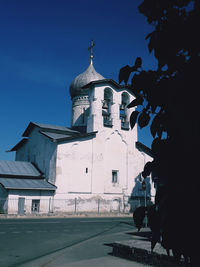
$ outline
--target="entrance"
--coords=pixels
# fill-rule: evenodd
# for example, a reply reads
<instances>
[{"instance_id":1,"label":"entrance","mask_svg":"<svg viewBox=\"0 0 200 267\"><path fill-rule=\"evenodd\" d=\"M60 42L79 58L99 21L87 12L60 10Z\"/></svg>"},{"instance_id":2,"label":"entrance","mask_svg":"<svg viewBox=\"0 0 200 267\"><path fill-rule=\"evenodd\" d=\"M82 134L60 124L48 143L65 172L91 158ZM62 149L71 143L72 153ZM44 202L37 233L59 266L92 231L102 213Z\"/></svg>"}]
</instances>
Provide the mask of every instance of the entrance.
<instances>
[{"instance_id":1,"label":"entrance","mask_svg":"<svg viewBox=\"0 0 200 267\"><path fill-rule=\"evenodd\" d=\"M23 215L25 213L24 208L25 202L25 198L21 198L21 196L18 200L18 213L19 215Z\"/></svg>"}]
</instances>

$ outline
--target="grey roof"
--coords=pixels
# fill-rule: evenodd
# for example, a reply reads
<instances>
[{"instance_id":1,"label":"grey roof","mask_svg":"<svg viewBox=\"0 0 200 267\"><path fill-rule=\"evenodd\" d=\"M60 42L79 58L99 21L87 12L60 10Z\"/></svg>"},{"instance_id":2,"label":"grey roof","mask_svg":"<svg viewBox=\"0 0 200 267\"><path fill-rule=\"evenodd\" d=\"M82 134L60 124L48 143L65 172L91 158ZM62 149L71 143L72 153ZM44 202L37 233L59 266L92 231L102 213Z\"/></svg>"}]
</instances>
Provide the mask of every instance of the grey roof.
<instances>
[{"instance_id":1,"label":"grey roof","mask_svg":"<svg viewBox=\"0 0 200 267\"><path fill-rule=\"evenodd\" d=\"M80 129L85 127L77 127L77 129L73 129L62 126L53 125L49 124L45 124L37 123L30 122L23 134L24 137L28 137L35 126L39 128L39 132L49 138L53 141L65 141L80 137L81 138L93 135L97 133L97 132L86 133L85 130L86 129ZM25 144L28 140L28 138L24 138L14 146L14 147L7 151L8 152L16 151Z\"/></svg>"},{"instance_id":2,"label":"grey roof","mask_svg":"<svg viewBox=\"0 0 200 267\"><path fill-rule=\"evenodd\" d=\"M8 161L0 160L0 176L11 176L21 176L36 177L41 177L41 173L35 168L33 164L29 162L19 161Z\"/></svg>"},{"instance_id":3,"label":"grey roof","mask_svg":"<svg viewBox=\"0 0 200 267\"><path fill-rule=\"evenodd\" d=\"M57 140L61 138L71 137L73 135L71 134L62 134L56 133L45 131L41 131L39 132L46 136L50 138L50 139Z\"/></svg>"},{"instance_id":4,"label":"grey roof","mask_svg":"<svg viewBox=\"0 0 200 267\"><path fill-rule=\"evenodd\" d=\"M49 183L46 180L42 179L26 179L8 178L0 178L0 184L6 189L19 189L24 190L22 189L31 190L56 190L56 186Z\"/></svg>"},{"instance_id":5,"label":"grey roof","mask_svg":"<svg viewBox=\"0 0 200 267\"><path fill-rule=\"evenodd\" d=\"M76 131L71 129L64 126L61 126L49 124L44 124L40 123L30 122L28 126L24 132L22 136L27 137L28 137L30 133L34 127L38 127L42 129L56 132L56 131L60 133L79 133Z\"/></svg>"},{"instance_id":6,"label":"grey roof","mask_svg":"<svg viewBox=\"0 0 200 267\"><path fill-rule=\"evenodd\" d=\"M118 83L112 79L100 79L102 80L98 79L100 80L92 81L82 87L82 89L86 89L92 85L106 83L110 83L116 87L119 88L125 88L125 86L123 86Z\"/></svg>"},{"instance_id":7,"label":"grey roof","mask_svg":"<svg viewBox=\"0 0 200 267\"><path fill-rule=\"evenodd\" d=\"M89 89L92 85L101 84L110 84L114 86L119 89L123 89L122 90L124 89L135 96L135 94L132 90L130 85L121 85L112 79L101 79L103 80L92 81L82 87L83 90L88 90L88 87Z\"/></svg>"},{"instance_id":8,"label":"grey roof","mask_svg":"<svg viewBox=\"0 0 200 267\"><path fill-rule=\"evenodd\" d=\"M87 95L88 93L88 91L86 90L82 90L82 87L87 84L91 82L91 81L95 81L104 79L104 78L101 74L97 73L92 63L90 63L89 67L82 73L77 76L72 82L70 86L70 92L71 98L76 97L74 96Z\"/></svg>"},{"instance_id":9,"label":"grey roof","mask_svg":"<svg viewBox=\"0 0 200 267\"><path fill-rule=\"evenodd\" d=\"M71 140L77 138L82 138L94 135L98 132L96 131L97 132L83 133L78 132L75 134L62 134L54 133L46 131L40 131L40 133L41 133L47 137L54 141L64 141Z\"/></svg>"},{"instance_id":10,"label":"grey roof","mask_svg":"<svg viewBox=\"0 0 200 267\"><path fill-rule=\"evenodd\" d=\"M28 138L23 138L22 140L17 143L14 147L9 150L5 151L8 152L16 151L25 144L28 140Z\"/></svg>"}]
</instances>

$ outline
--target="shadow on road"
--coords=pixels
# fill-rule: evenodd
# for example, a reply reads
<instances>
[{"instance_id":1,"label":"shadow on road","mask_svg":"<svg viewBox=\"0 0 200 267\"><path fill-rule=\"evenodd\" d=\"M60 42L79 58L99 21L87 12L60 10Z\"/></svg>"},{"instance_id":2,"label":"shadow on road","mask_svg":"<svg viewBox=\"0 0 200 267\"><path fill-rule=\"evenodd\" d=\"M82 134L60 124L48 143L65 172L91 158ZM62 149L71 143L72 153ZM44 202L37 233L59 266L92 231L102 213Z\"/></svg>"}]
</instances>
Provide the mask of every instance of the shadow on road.
<instances>
[{"instance_id":1,"label":"shadow on road","mask_svg":"<svg viewBox=\"0 0 200 267\"><path fill-rule=\"evenodd\" d=\"M150 243L151 239L151 234L152 236L151 231L143 231L141 232L130 232L125 234L127 234L138 237L141 237L142 240L149 241Z\"/></svg>"}]
</instances>

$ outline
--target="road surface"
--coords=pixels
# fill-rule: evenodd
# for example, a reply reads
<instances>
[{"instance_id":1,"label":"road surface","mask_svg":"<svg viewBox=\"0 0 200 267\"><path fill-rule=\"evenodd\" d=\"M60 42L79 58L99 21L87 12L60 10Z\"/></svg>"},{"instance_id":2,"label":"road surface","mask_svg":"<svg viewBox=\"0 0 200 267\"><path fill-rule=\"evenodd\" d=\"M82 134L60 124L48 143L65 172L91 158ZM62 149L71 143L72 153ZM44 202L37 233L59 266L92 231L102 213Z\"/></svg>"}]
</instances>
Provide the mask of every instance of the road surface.
<instances>
[{"instance_id":1,"label":"road surface","mask_svg":"<svg viewBox=\"0 0 200 267\"><path fill-rule=\"evenodd\" d=\"M65 249L65 253L66 263L74 263L85 260L107 256L112 250L108 245L116 241L129 239L132 237L128 234L134 229L132 218L112 218L108 217L104 218L87 218L80 217L76 218L48 218L44 219L40 218L36 219L1 219L0 222L0 267L23 266L31 266L31 262L36 261L41 258L49 258L50 255L61 252Z\"/></svg>"}]
</instances>

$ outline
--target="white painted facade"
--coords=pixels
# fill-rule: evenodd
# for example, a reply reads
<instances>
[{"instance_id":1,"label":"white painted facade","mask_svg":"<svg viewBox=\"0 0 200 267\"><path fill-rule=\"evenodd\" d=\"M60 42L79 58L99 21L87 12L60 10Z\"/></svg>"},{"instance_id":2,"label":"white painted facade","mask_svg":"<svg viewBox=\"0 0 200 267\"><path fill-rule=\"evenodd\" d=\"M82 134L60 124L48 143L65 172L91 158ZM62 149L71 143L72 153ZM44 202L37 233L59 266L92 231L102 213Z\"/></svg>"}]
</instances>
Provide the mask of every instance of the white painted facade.
<instances>
[{"instance_id":1,"label":"white painted facade","mask_svg":"<svg viewBox=\"0 0 200 267\"><path fill-rule=\"evenodd\" d=\"M137 179L143 170L145 163L152 160L150 156L140 151L136 148L137 136L137 125L131 130L128 126L130 115L134 109L121 108L125 102L126 106L134 99L134 95L128 90L120 86L112 80L103 79L103 77L95 71L92 62L89 67L83 74L78 76L72 83L70 90L72 101L72 112L71 127L85 127L86 132L80 137L58 141L52 140L40 132L42 131L37 125L30 131L27 142L26 142L16 150L16 161L29 161L35 164L44 175L49 182L56 185L57 189L53 197L36 193L38 199L47 199L46 209L49 209L49 204L53 206L54 211L63 212L70 212L74 211L74 206L76 211L86 211L90 212L99 210L104 211L115 211L121 209L129 211L130 207L129 197L134 194L141 198L144 194L137 184L142 182ZM14 192L9 194L9 198L14 198L24 196L27 200L31 198L31 192ZM149 182L147 196L155 194L154 188L151 182Z\"/></svg>"}]
</instances>

